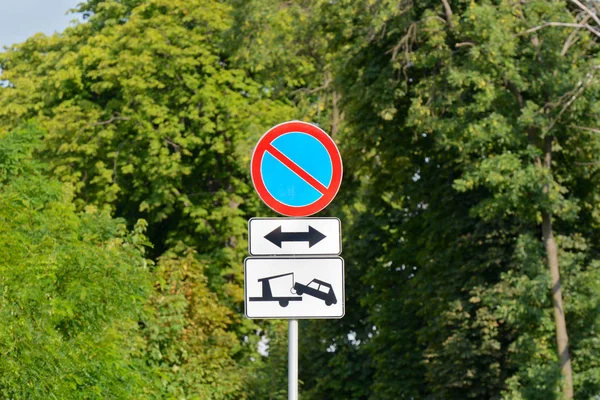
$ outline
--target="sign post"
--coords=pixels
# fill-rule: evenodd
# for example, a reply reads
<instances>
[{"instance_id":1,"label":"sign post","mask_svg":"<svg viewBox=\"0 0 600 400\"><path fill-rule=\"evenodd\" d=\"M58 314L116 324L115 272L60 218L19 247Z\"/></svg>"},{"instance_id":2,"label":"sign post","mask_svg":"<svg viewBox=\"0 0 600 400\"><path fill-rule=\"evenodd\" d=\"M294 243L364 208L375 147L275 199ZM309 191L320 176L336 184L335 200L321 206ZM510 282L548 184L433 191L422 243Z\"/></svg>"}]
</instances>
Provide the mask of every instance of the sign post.
<instances>
[{"instance_id":1,"label":"sign post","mask_svg":"<svg viewBox=\"0 0 600 400\"><path fill-rule=\"evenodd\" d=\"M315 125L299 121L289 121L273 127L260 138L253 152L251 163L251 175L254 186L261 200L274 211L290 218L252 218L249 222L248 246L250 255L244 262L244 280L245 314L250 319L288 319L288 400L298 400L298 319L338 319L344 317L345 307L344 261L341 257L341 224L338 218L305 218L324 209L335 197L340 187L343 173L342 160L336 145L329 135Z\"/></svg>"},{"instance_id":2,"label":"sign post","mask_svg":"<svg viewBox=\"0 0 600 400\"><path fill-rule=\"evenodd\" d=\"M298 320L294 319L289 320L288 349L288 400L298 400Z\"/></svg>"}]
</instances>

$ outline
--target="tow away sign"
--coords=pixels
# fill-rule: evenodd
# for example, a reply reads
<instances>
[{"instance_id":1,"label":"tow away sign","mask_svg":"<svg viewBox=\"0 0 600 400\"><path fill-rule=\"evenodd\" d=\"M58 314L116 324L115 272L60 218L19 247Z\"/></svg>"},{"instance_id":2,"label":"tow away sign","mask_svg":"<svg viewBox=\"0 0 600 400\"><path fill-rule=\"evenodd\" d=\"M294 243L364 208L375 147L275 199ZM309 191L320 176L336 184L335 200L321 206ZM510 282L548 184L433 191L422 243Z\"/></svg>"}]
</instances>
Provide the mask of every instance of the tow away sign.
<instances>
[{"instance_id":1,"label":"tow away sign","mask_svg":"<svg viewBox=\"0 0 600 400\"><path fill-rule=\"evenodd\" d=\"M341 221L337 218L253 218L248 221L249 239L249 253L254 256L262 255L341 255Z\"/></svg>"},{"instance_id":2,"label":"tow away sign","mask_svg":"<svg viewBox=\"0 0 600 400\"><path fill-rule=\"evenodd\" d=\"M275 257L265 258L253 257L245 259L245 310L247 318L310 319L316 318L331 319L341 319L345 313L344 296L344 263L341 257L321 258L295 258Z\"/></svg>"}]
</instances>

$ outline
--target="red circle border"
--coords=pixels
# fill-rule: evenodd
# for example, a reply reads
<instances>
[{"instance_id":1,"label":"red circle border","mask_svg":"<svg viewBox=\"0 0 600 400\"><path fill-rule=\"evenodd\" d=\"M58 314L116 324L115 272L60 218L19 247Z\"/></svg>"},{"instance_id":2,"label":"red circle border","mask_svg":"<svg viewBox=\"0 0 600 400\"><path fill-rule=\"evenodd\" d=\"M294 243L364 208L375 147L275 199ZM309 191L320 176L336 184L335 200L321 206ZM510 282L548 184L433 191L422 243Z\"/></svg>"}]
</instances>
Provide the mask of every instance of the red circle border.
<instances>
[{"instance_id":1,"label":"red circle border","mask_svg":"<svg viewBox=\"0 0 600 400\"><path fill-rule=\"evenodd\" d=\"M303 217L312 215L322 210L330 204L337 194L341 185L343 170L342 162L340 153L333 139L325 132L316 126L309 123L298 121L289 121L275 126L266 132L259 140L253 152L251 162L251 175L253 184L261 200L269 207L278 213L287 216ZM261 174L261 166L263 157L269 145L277 138L283 135L292 132L298 132L305 133L317 139L325 148L330 157L332 164L332 178L326 192L316 201L308 205L299 207L291 206L282 203L273 197L268 191L263 181Z\"/></svg>"}]
</instances>

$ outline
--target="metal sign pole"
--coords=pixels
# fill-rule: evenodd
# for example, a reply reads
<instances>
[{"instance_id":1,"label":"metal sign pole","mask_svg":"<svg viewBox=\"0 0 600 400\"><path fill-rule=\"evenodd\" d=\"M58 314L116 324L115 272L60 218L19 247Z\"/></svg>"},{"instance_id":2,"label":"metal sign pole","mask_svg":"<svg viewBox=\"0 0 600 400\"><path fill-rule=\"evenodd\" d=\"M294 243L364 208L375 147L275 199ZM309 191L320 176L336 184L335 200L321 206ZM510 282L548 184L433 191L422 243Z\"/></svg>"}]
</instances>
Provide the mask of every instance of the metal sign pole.
<instances>
[{"instance_id":1,"label":"metal sign pole","mask_svg":"<svg viewBox=\"0 0 600 400\"><path fill-rule=\"evenodd\" d=\"M288 400L298 400L298 320L292 319L289 322L288 354Z\"/></svg>"}]
</instances>

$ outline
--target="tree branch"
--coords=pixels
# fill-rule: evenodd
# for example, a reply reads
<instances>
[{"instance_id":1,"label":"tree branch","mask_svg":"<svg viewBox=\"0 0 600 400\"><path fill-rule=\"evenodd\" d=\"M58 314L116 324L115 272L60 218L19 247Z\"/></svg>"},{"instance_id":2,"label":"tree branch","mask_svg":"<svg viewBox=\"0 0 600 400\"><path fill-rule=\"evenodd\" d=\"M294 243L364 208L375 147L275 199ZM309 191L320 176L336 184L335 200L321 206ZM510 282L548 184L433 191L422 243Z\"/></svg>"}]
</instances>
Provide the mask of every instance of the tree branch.
<instances>
[{"instance_id":1,"label":"tree branch","mask_svg":"<svg viewBox=\"0 0 600 400\"><path fill-rule=\"evenodd\" d=\"M581 28L576 28L568 37L565 42L561 51L561 56L565 56L572 44L573 44L577 41L576 36L580 29ZM583 17L585 18L580 22L580 24L587 25L587 21L591 18L588 14L587 16Z\"/></svg>"},{"instance_id":2,"label":"tree branch","mask_svg":"<svg viewBox=\"0 0 600 400\"><path fill-rule=\"evenodd\" d=\"M128 141L126 140L119 144L119 145L116 152L115 157L113 161L113 181L112 179L113 184L116 183L117 183L117 169L118 159L120 152L123 147Z\"/></svg>"},{"instance_id":3,"label":"tree branch","mask_svg":"<svg viewBox=\"0 0 600 400\"><path fill-rule=\"evenodd\" d=\"M290 93L295 94L300 92L304 92L308 94L312 94L328 88L331 82L332 82L332 78L330 76L326 76L325 83L324 81L323 85L313 89L304 88L300 88L293 91Z\"/></svg>"},{"instance_id":4,"label":"tree branch","mask_svg":"<svg viewBox=\"0 0 600 400\"><path fill-rule=\"evenodd\" d=\"M584 5L578 0L571 0L571 2L573 2L575 4L590 16L593 18L597 25L598 24L600 27L600 19L597 15Z\"/></svg>"},{"instance_id":5,"label":"tree branch","mask_svg":"<svg viewBox=\"0 0 600 400\"><path fill-rule=\"evenodd\" d=\"M447 0L442 0L443 5L445 10L446 17L448 26L452 29L454 28L453 21L452 22L453 17L453 13L451 8L450 5Z\"/></svg>"},{"instance_id":6,"label":"tree branch","mask_svg":"<svg viewBox=\"0 0 600 400\"><path fill-rule=\"evenodd\" d=\"M175 142L169 137L165 137L165 142L167 145L171 145L176 152L179 152L181 148L181 146Z\"/></svg>"},{"instance_id":7,"label":"tree branch","mask_svg":"<svg viewBox=\"0 0 600 400\"><path fill-rule=\"evenodd\" d=\"M336 138L337 133L344 118L344 111L340 112L339 106L339 102L341 98L341 96L338 92L334 90L332 94L332 119L331 136Z\"/></svg>"},{"instance_id":8,"label":"tree branch","mask_svg":"<svg viewBox=\"0 0 600 400\"><path fill-rule=\"evenodd\" d=\"M414 42L416 38L417 28L417 23L412 23L408 28L406 33L393 48L384 53L385 54L392 53L392 61L395 60L400 50L404 48L404 52L406 55L410 51L411 47Z\"/></svg>"},{"instance_id":9,"label":"tree branch","mask_svg":"<svg viewBox=\"0 0 600 400\"><path fill-rule=\"evenodd\" d=\"M519 104L519 108L522 109L525 105L525 103L522 95L514 83L506 79L505 84L506 86L516 98Z\"/></svg>"},{"instance_id":10,"label":"tree branch","mask_svg":"<svg viewBox=\"0 0 600 400\"><path fill-rule=\"evenodd\" d=\"M571 23L551 22L547 22L543 24L526 30L516 35L521 36L530 33L535 32L544 28L552 26L559 27L584 28L591 32L598 37L600 37L600 31L592 27L588 24L578 23Z\"/></svg>"},{"instance_id":11,"label":"tree branch","mask_svg":"<svg viewBox=\"0 0 600 400\"><path fill-rule=\"evenodd\" d=\"M581 94L585 89L589 86L593 79L595 70L594 70L586 74L587 82L586 80L585 84L583 79L578 82L574 90L575 92L565 104L556 117L552 121L549 126L545 129L544 134L545 135L551 130L562 115Z\"/></svg>"},{"instance_id":12,"label":"tree branch","mask_svg":"<svg viewBox=\"0 0 600 400\"><path fill-rule=\"evenodd\" d=\"M115 157L113 161L113 178L112 182L113 184L117 182L117 167L120 150L117 150Z\"/></svg>"},{"instance_id":13,"label":"tree branch","mask_svg":"<svg viewBox=\"0 0 600 400\"><path fill-rule=\"evenodd\" d=\"M573 128L590 131L594 133L596 133L600 134L600 129L588 127L579 126L575 125L572 125L569 127Z\"/></svg>"},{"instance_id":14,"label":"tree branch","mask_svg":"<svg viewBox=\"0 0 600 400\"><path fill-rule=\"evenodd\" d=\"M112 116L109 120L96 122L92 123L88 123L88 125L93 126L98 126L107 125L115 121L127 121L131 119L130 117Z\"/></svg>"}]
</instances>

